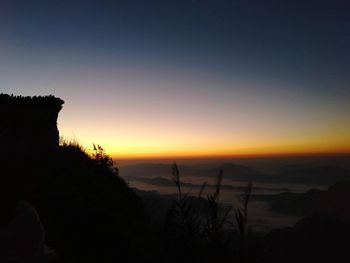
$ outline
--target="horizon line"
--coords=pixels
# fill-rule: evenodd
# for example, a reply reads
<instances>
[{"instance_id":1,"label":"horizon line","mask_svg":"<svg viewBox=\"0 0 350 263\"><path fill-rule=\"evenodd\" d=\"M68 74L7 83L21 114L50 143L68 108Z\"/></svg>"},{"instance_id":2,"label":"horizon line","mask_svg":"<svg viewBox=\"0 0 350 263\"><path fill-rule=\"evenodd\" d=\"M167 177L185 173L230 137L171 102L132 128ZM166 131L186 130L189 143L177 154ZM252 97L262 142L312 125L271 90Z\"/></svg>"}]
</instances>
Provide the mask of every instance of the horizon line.
<instances>
[{"instance_id":1,"label":"horizon line","mask_svg":"<svg viewBox=\"0 0 350 263\"><path fill-rule=\"evenodd\" d=\"M303 152L281 153L269 153L247 154L240 154L218 155L182 155L156 156L158 155L150 156L126 156L110 155L112 159L117 160L210 160L221 159L244 158L248 158L246 159L255 158L276 158L280 157L280 158L303 157L337 157L350 156L350 151L342 152Z\"/></svg>"}]
</instances>

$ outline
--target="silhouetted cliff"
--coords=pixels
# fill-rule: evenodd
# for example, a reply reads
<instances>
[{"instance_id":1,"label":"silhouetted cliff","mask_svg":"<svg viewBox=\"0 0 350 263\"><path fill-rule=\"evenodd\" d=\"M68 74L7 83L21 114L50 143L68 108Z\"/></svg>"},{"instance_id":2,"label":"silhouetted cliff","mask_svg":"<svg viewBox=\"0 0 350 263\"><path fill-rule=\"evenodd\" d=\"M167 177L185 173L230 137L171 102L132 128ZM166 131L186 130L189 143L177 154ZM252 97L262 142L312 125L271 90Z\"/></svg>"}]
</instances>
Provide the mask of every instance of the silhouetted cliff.
<instances>
[{"instance_id":1,"label":"silhouetted cliff","mask_svg":"<svg viewBox=\"0 0 350 263\"><path fill-rule=\"evenodd\" d=\"M28 200L34 202L37 195L38 180L45 172L45 167L50 158L57 153L59 146L59 132L57 128L57 118L64 102L60 99L53 96L28 97L0 94L0 144L1 148L0 155L0 169L1 179L5 182L13 181L17 192L17 198Z\"/></svg>"},{"instance_id":2,"label":"silhouetted cliff","mask_svg":"<svg viewBox=\"0 0 350 263\"><path fill-rule=\"evenodd\" d=\"M0 94L0 143L3 149L1 155L14 155L23 154L27 155L44 154L57 148L59 144L59 132L57 128L57 120L58 114L62 107L63 100L50 95L51 96L28 97Z\"/></svg>"}]
</instances>

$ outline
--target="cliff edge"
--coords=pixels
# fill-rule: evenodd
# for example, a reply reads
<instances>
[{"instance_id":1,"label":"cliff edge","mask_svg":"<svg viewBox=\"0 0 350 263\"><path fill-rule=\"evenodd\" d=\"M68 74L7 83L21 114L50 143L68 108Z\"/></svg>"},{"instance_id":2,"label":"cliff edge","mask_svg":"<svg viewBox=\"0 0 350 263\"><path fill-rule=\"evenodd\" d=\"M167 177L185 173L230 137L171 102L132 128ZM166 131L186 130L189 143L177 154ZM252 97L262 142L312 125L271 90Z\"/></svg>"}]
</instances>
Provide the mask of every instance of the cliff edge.
<instances>
[{"instance_id":1,"label":"cliff edge","mask_svg":"<svg viewBox=\"0 0 350 263\"><path fill-rule=\"evenodd\" d=\"M7 156L12 157L12 155L24 154L28 155L45 154L56 149L59 145L59 132L57 128L57 121L58 115L63 106L64 101L59 98L52 96L40 96L28 97L0 94L0 144L2 149L1 152L2 157Z\"/></svg>"}]
</instances>

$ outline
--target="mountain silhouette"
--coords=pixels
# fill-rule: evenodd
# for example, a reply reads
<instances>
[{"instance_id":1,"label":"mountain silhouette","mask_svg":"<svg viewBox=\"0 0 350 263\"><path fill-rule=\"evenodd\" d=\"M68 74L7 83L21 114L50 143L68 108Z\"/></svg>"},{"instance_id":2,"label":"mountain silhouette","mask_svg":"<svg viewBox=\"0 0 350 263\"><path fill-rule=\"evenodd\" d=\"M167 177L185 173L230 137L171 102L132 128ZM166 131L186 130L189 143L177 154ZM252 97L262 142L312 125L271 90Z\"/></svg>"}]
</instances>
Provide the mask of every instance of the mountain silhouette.
<instances>
[{"instance_id":1,"label":"mountain silhouette","mask_svg":"<svg viewBox=\"0 0 350 263\"><path fill-rule=\"evenodd\" d=\"M324 190L312 189L304 193L298 193L286 192L270 195L263 195L255 196L255 198L262 199L268 201L272 210L279 213L302 216L308 216L315 213L324 214L341 220L350 222L350 181L341 181L329 187L328 190Z\"/></svg>"},{"instance_id":2,"label":"mountain silhouette","mask_svg":"<svg viewBox=\"0 0 350 263\"><path fill-rule=\"evenodd\" d=\"M224 163L211 168L202 167L201 165L190 165L180 166L184 178L191 176L206 178L204 179L213 178L221 169L223 172L225 180L226 179L234 181L243 181L241 182L251 181L265 183L290 183L308 185L324 185L329 186L340 181L349 180L350 178L350 170L344 168L333 166L321 166L304 164L283 166L275 172L266 173L250 167L242 165L238 165L233 163ZM121 175L126 178L147 177L151 178L158 177L166 177L169 173L171 169L171 164L134 164L121 167Z\"/></svg>"},{"instance_id":3,"label":"mountain silhouette","mask_svg":"<svg viewBox=\"0 0 350 263\"><path fill-rule=\"evenodd\" d=\"M339 182L339 181L350 180L350 170L344 168L332 166L319 166L305 165L299 164L301 165L292 165L283 167L278 171L278 175L283 181L293 183L313 184L317 184L330 185Z\"/></svg>"},{"instance_id":4,"label":"mountain silhouette","mask_svg":"<svg viewBox=\"0 0 350 263\"><path fill-rule=\"evenodd\" d=\"M280 263L278 262L292 263L299 262L304 263L317 262L321 263L336 262L344 262L344 260L349 259L348 241L350 234L350 223L336 219L330 216L319 214L315 214L301 220L295 226L272 231L264 241L264 245L258 262Z\"/></svg>"}]
</instances>

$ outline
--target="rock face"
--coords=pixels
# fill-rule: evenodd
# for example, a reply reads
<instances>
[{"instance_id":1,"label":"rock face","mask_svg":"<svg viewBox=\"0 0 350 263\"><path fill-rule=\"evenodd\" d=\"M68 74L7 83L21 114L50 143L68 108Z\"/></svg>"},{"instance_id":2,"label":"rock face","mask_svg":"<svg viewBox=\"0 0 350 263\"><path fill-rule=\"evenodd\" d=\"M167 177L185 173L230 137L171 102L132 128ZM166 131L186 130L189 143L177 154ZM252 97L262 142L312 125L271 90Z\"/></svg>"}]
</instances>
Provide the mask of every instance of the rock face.
<instances>
[{"instance_id":1,"label":"rock face","mask_svg":"<svg viewBox=\"0 0 350 263\"><path fill-rule=\"evenodd\" d=\"M53 96L39 97L26 97L0 94L0 183L7 185L11 185L13 189L7 192L16 192L14 198L26 200L34 203L38 192L38 182L42 175L46 173L47 164L56 153L59 147L59 133L57 127L57 120L58 114L62 107L63 101ZM9 198L10 194L9 194L4 198Z\"/></svg>"},{"instance_id":2,"label":"rock face","mask_svg":"<svg viewBox=\"0 0 350 263\"><path fill-rule=\"evenodd\" d=\"M2 149L0 154L2 158L18 156L22 154L27 155L44 155L51 151L54 151L59 145L59 133L57 127L57 120L58 114L61 109L64 102L60 99L53 96L37 97L26 97L0 94L0 144Z\"/></svg>"}]
</instances>

